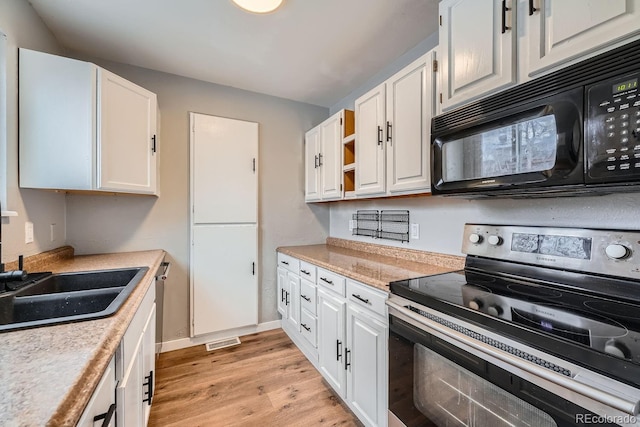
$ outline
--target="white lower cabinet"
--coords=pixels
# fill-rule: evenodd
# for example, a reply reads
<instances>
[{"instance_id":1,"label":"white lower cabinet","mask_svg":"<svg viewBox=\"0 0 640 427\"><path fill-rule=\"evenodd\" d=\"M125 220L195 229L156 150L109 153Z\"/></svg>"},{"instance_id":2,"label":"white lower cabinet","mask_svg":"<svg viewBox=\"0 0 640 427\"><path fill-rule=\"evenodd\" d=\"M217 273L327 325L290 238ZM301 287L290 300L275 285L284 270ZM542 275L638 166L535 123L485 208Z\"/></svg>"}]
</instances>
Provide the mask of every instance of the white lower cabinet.
<instances>
[{"instance_id":1,"label":"white lower cabinet","mask_svg":"<svg viewBox=\"0 0 640 427\"><path fill-rule=\"evenodd\" d=\"M116 402L114 390L116 385L115 366L115 358L111 359L103 375L79 421L76 427L93 427L96 425L112 427L115 426L115 416Z\"/></svg>"},{"instance_id":2,"label":"white lower cabinet","mask_svg":"<svg viewBox=\"0 0 640 427\"><path fill-rule=\"evenodd\" d=\"M147 425L152 401L155 383L155 320L156 315L155 306L155 286L152 285L144 298L142 303L127 330L120 346L119 355L118 384L116 390L116 401L117 405L116 416L117 426L138 427Z\"/></svg>"},{"instance_id":3,"label":"white lower cabinet","mask_svg":"<svg viewBox=\"0 0 640 427\"><path fill-rule=\"evenodd\" d=\"M282 327L292 340L315 366L335 391L366 426L387 426L388 366L388 324L385 301L388 295L384 292L351 280L327 270L282 254L278 254L278 311L283 315ZM295 310L293 316L297 321L292 321L292 310ZM297 301L296 305L292 304L293 298ZM299 273L292 274L291 268Z\"/></svg>"}]
</instances>

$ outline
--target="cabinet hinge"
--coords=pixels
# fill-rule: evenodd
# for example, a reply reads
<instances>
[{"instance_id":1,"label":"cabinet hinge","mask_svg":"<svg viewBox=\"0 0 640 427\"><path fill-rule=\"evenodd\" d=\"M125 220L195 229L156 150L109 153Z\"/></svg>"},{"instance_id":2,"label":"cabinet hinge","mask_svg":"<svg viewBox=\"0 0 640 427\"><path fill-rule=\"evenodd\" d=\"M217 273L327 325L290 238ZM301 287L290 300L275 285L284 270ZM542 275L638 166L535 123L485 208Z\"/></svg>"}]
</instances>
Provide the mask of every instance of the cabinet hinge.
<instances>
[{"instance_id":1,"label":"cabinet hinge","mask_svg":"<svg viewBox=\"0 0 640 427\"><path fill-rule=\"evenodd\" d=\"M439 25L442 26L442 15L440 15L439 18Z\"/></svg>"},{"instance_id":2,"label":"cabinet hinge","mask_svg":"<svg viewBox=\"0 0 640 427\"><path fill-rule=\"evenodd\" d=\"M433 72L437 72L438 70L438 62L437 60L433 60Z\"/></svg>"},{"instance_id":3,"label":"cabinet hinge","mask_svg":"<svg viewBox=\"0 0 640 427\"><path fill-rule=\"evenodd\" d=\"M252 167L254 173L256 170L256 160L254 157L252 161Z\"/></svg>"},{"instance_id":4,"label":"cabinet hinge","mask_svg":"<svg viewBox=\"0 0 640 427\"><path fill-rule=\"evenodd\" d=\"M441 105L443 101L443 96L441 92L439 95L439 100Z\"/></svg>"}]
</instances>

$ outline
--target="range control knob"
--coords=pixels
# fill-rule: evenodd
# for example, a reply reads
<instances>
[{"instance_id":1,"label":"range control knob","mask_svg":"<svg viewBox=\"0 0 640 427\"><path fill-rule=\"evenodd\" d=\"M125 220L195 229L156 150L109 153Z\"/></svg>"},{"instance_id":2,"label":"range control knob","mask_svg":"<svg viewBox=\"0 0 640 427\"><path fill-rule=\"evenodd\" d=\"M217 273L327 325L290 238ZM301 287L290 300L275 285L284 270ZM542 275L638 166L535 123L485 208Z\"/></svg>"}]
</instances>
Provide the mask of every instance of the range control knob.
<instances>
[{"instance_id":1,"label":"range control knob","mask_svg":"<svg viewBox=\"0 0 640 427\"><path fill-rule=\"evenodd\" d=\"M605 248L605 252L608 257L612 259L622 259L626 258L631 254L631 250L627 247L621 244L610 244Z\"/></svg>"},{"instance_id":2,"label":"range control knob","mask_svg":"<svg viewBox=\"0 0 640 427\"><path fill-rule=\"evenodd\" d=\"M493 304L488 307L487 308L487 313L492 316L498 317L503 313L503 309L500 306Z\"/></svg>"},{"instance_id":3,"label":"range control knob","mask_svg":"<svg viewBox=\"0 0 640 427\"><path fill-rule=\"evenodd\" d=\"M481 309L483 305L482 301L476 298L475 298L467 303L468 307L476 311Z\"/></svg>"},{"instance_id":4,"label":"range control knob","mask_svg":"<svg viewBox=\"0 0 640 427\"><path fill-rule=\"evenodd\" d=\"M490 235L487 240L490 245L494 246L498 246L502 244L503 240L500 236L494 235Z\"/></svg>"},{"instance_id":5,"label":"range control knob","mask_svg":"<svg viewBox=\"0 0 640 427\"><path fill-rule=\"evenodd\" d=\"M605 353L619 358L626 359L630 359L630 353L628 349L624 344L620 343L615 340L611 339L612 340L607 341L604 348Z\"/></svg>"},{"instance_id":6,"label":"range control knob","mask_svg":"<svg viewBox=\"0 0 640 427\"><path fill-rule=\"evenodd\" d=\"M474 244L476 244L481 243L483 239L482 236L476 233L473 233L469 235L469 241Z\"/></svg>"}]
</instances>

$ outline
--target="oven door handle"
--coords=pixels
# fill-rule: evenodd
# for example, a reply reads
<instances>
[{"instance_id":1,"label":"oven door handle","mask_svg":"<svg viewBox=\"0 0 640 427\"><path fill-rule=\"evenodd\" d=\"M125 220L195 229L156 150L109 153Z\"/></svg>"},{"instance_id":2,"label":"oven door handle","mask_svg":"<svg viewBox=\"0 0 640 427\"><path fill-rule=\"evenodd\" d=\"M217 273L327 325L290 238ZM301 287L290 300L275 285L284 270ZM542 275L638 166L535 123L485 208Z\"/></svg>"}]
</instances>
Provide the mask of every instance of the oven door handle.
<instances>
[{"instance_id":1,"label":"oven door handle","mask_svg":"<svg viewBox=\"0 0 640 427\"><path fill-rule=\"evenodd\" d=\"M496 349L488 345L473 339L439 324L409 310L391 300L387 300L390 316L392 315L422 330L430 329L446 336L451 340L465 345L514 367L525 371L533 375L551 382L562 387L633 416L639 415L640 400L629 400L622 397L610 394L586 384L548 370ZM482 357L479 353L475 353L478 357Z\"/></svg>"}]
</instances>

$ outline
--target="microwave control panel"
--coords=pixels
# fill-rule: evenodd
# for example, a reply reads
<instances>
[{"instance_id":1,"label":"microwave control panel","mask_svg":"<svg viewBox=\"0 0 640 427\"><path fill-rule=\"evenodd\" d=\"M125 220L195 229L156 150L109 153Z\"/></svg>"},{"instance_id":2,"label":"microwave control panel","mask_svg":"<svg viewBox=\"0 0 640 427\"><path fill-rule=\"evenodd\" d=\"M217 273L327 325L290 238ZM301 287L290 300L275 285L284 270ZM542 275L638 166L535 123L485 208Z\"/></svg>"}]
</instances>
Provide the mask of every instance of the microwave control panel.
<instances>
[{"instance_id":1,"label":"microwave control panel","mask_svg":"<svg viewBox=\"0 0 640 427\"><path fill-rule=\"evenodd\" d=\"M587 116L585 140L587 160L587 179L589 183L598 183L619 182L640 177L640 72L597 83L587 88Z\"/></svg>"}]
</instances>

